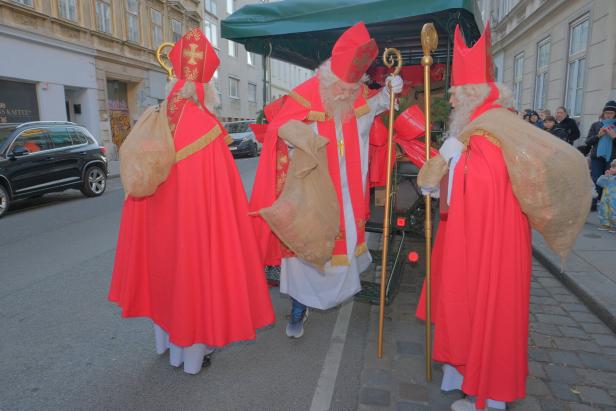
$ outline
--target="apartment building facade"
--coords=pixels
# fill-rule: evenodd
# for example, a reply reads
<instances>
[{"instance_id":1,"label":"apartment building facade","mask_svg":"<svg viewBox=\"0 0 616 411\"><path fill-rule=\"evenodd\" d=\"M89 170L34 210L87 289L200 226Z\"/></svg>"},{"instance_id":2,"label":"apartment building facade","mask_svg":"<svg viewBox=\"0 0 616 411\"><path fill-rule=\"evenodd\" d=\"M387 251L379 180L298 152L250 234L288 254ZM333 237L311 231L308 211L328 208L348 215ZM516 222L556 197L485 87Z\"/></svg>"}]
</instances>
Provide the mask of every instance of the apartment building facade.
<instances>
[{"instance_id":1,"label":"apartment building facade","mask_svg":"<svg viewBox=\"0 0 616 411\"><path fill-rule=\"evenodd\" d=\"M132 125L147 106L157 103L165 98L166 75L156 61L155 50L163 42L176 40L185 32L202 24L202 0L165 1L161 0L0 0L0 49L4 53L0 63L0 109L0 121L69 120L84 124L108 149L113 157L116 153L115 141L123 139Z\"/></svg>"},{"instance_id":2,"label":"apartment building facade","mask_svg":"<svg viewBox=\"0 0 616 411\"><path fill-rule=\"evenodd\" d=\"M547 108L553 112L559 106L565 106L571 115L579 124L583 139L590 126L597 118L607 100L616 98L616 2L611 0L484 0L478 2L485 22L490 17L492 28L492 49L497 80L511 87L514 97L514 104L517 110Z\"/></svg>"}]
</instances>

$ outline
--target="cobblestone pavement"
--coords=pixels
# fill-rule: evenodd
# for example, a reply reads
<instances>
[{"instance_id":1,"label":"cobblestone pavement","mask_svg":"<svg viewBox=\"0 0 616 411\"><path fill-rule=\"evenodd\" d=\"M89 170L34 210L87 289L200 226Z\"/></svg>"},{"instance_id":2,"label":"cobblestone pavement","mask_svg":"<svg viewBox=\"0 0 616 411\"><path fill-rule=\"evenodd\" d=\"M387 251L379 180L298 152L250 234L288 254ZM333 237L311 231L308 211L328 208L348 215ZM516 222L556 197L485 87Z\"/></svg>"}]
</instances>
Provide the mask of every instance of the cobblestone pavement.
<instances>
[{"instance_id":1,"label":"cobblestone pavement","mask_svg":"<svg viewBox=\"0 0 616 411\"><path fill-rule=\"evenodd\" d=\"M527 398L510 404L508 409L519 411L565 411L616 410L616 335L582 304L573 294L538 263L534 260L531 296L531 306L529 348L529 363L530 375L527 380ZM371 328L364 356L365 361L362 376L362 388L360 393L359 410L438 411L449 411L451 403L462 396L460 392L444 393L440 391L441 372L439 363L433 365L433 381L427 385L424 374L424 323L415 319L414 313L422 280L419 273L420 268L407 266L400 290L394 302L387 308L384 332L384 355L382 359L376 359L376 347L378 324L378 306L373 306L371 312Z\"/></svg>"}]
</instances>

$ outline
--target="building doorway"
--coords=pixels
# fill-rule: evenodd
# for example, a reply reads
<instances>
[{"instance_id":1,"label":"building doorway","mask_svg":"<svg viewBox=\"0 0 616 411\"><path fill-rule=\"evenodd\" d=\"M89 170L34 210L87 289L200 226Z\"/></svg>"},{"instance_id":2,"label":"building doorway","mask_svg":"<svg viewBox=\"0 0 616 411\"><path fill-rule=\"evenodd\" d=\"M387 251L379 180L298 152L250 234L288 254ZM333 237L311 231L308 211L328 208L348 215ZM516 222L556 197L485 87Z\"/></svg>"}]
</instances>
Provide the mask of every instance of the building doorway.
<instances>
[{"instance_id":1,"label":"building doorway","mask_svg":"<svg viewBox=\"0 0 616 411\"><path fill-rule=\"evenodd\" d=\"M127 83L115 80L107 80L107 97L112 141L118 150L124 140L130 131L130 120L127 87Z\"/></svg>"}]
</instances>

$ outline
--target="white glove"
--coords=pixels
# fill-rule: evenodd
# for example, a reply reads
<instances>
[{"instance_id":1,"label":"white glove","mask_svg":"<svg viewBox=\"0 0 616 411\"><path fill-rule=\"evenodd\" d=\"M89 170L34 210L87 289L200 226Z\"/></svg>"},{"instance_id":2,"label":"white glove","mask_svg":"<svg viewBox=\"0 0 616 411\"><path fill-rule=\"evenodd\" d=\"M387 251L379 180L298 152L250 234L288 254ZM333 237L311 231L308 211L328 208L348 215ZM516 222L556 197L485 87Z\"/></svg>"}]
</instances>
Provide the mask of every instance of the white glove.
<instances>
[{"instance_id":1,"label":"white glove","mask_svg":"<svg viewBox=\"0 0 616 411\"><path fill-rule=\"evenodd\" d=\"M450 203L455 167L461 155L464 145L455 137L452 136L447 138L439 150L439 152L443 157L447 163L449 168L448 184L447 197L447 202L448 206Z\"/></svg>"},{"instance_id":2,"label":"white glove","mask_svg":"<svg viewBox=\"0 0 616 411\"><path fill-rule=\"evenodd\" d=\"M442 146L440 147L439 152L444 159L449 164L451 159L458 156L464 150L464 145L456 138L452 136L447 138L444 142Z\"/></svg>"},{"instance_id":3,"label":"white glove","mask_svg":"<svg viewBox=\"0 0 616 411\"><path fill-rule=\"evenodd\" d=\"M402 91L403 87L403 79L398 75L395 76L389 75L386 80L385 83L385 88L389 96L389 89L388 84L391 84L392 89L394 93L394 94L398 94Z\"/></svg>"},{"instance_id":4,"label":"white glove","mask_svg":"<svg viewBox=\"0 0 616 411\"><path fill-rule=\"evenodd\" d=\"M429 195L433 198L438 199L440 196L440 189L439 187L431 188L427 188L421 187L421 191L422 195Z\"/></svg>"}]
</instances>

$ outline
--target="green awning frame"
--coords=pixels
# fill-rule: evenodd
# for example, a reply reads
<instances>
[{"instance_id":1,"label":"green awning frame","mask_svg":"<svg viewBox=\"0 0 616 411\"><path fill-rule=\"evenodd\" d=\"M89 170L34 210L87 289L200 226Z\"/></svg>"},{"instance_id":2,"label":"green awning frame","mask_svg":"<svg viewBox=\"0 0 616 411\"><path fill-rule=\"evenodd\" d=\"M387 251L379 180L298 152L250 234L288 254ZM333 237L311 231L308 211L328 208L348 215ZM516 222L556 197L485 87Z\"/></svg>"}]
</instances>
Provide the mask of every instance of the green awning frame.
<instances>
[{"instance_id":1,"label":"green awning frame","mask_svg":"<svg viewBox=\"0 0 616 411\"><path fill-rule=\"evenodd\" d=\"M439 35L439 47L433 55L435 63L449 64L452 51L453 34L456 24L460 25L468 43L472 45L480 36L481 19L474 0L286 0L278 2L246 5L221 22L221 36L242 44L249 51L313 69L330 56L333 44L345 29L363 20L382 51L386 47L395 47L401 51L405 65L419 64L422 54L420 35L423 24L433 22Z\"/></svg>"}]
</instances>

